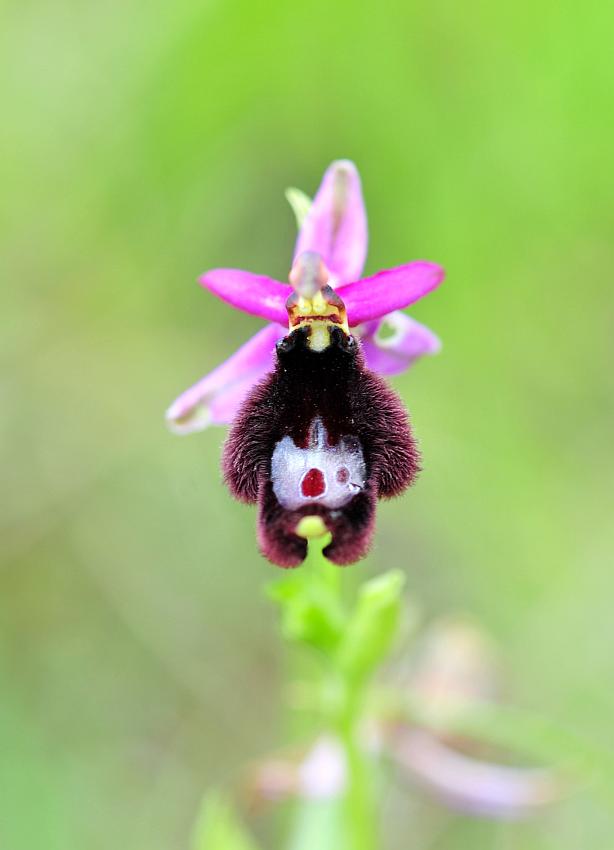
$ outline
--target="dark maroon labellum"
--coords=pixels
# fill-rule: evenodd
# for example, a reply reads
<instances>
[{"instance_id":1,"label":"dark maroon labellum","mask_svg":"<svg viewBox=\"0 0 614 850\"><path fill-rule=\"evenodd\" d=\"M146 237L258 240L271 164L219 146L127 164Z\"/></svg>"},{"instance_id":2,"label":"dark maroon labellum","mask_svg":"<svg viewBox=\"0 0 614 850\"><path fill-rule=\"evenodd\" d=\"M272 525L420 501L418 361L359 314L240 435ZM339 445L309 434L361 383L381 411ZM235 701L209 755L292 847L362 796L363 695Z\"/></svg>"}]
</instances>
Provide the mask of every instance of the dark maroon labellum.
<instances>
[{"instance_id":1,"label":"dark maroon labellum","mask_svg":"<svg viewBox=\"0 0 614 850\"><path fill-rule=\"evenodd\" d=\"M379 376L366 369L359 343L339 326L330 329L330 343L324 350L314 351L308 345L311 328L301 326L278 343L275 369L251 392L233 425L223 451L224 478L234 496L244 502L259 504L258 538L261 551L270 561L283 567L298 566L306 556L307 541L296 532L299 522L306 516L319 516L333 538L324 551L325 556L339 565L351 564L365 555L373 536L376 500L398 495L412 483L419 469L419 456L406 413L398 397Z\"/></svg>"}]
</instances>

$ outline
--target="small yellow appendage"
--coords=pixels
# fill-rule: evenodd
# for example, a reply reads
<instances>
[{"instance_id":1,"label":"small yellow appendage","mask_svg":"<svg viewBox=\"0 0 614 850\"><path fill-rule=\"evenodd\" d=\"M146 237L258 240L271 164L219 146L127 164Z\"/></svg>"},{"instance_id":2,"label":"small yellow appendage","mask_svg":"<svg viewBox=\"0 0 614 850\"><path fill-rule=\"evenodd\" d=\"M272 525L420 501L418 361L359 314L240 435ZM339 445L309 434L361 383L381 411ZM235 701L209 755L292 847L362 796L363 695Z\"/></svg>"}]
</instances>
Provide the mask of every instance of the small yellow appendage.
<instances>
[{"instance_id":1,"label":"small yellow appendage","mask_svg":"<svg viewBox=\"0 0 614 850\"><path fill-rule=\"evenodd\" d=\"M314 515L310 515L302 518L296 526L295 533L299 536L308 540L320 537L326 534L328 531L324 522L320 516Z\"/></svg>"}]
</instances>

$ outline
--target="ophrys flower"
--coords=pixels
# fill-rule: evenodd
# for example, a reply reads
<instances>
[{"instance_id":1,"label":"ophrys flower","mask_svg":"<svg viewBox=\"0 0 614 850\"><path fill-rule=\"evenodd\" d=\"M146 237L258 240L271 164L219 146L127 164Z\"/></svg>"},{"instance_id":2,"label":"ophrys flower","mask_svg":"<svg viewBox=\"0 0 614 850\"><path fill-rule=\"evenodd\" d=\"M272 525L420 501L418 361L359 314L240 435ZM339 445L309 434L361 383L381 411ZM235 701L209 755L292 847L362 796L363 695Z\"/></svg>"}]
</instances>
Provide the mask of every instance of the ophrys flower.
<instances>
[{"instance_id":1,"label":"ophrys flower","mask_svg":"<svg viewBox=\"0 0 614 850\"><path fill-rule=\"evenodd\" d=\"M190 431L215 421L234 423L224 448L223 466L225 480L236 499L258 505L258 541L263 555L284 568L303 562L309 537L331 535L323 554L337 564L350 564L365 554L373 536L376 500L398 495L413 482L419 468L419 456L406 413L396 394L372 368L390 374L410 364L417 355L438 349L438 342L431 332L398 311L435 288L444 276L439 266L420 260L360 279L366 252L366 218L358 174L351 162L335 162L326 173L315 200L301 225L288 285L270 278L238 270L218 269L202 275L201 283L225 302L272 322L230 359L177 400L167 414L175 430ZM377 334L383 319L397 329L392 338L381 340Z\"/></svg>"}]
</instances>

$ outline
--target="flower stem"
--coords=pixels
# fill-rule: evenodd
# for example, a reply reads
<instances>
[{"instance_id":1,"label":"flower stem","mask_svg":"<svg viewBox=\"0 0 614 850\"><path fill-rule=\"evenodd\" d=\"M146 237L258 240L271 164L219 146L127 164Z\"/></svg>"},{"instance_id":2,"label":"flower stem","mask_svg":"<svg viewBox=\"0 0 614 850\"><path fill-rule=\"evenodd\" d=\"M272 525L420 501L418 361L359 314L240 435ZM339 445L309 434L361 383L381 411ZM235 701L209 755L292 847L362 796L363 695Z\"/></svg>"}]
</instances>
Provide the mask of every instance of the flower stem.
<instances>
[{"instance_id":1,"label":"flower stem","mask_svg":"<svg viewBox=\"0 0 614 850\"><path fill-rule=\"evenodd\" d=\"M346 762L346 787L343 800L344 820L347 850L376 850L376 832L372 777L369 763L360 744L355 723L350 723L342 730L341 739L343 744Z\"/></svg>"},{"instance_id":2,"label":"flower stem","mask_svg":"<svg viewBox=\"0 0 614 850\"><path fill-rule=\"evenodd\" d=\"M332 716L322 717L323 725L332 725L343 748L346 766L346 785L340 800L342 833L340 850L377 850L373 775L368 757L364 751L360 738L360 732L364 699L364 685L348 680L338 667L336 653L332 652L326 656L323 685L326 689L330 682L336 683L334 690L340 697L332 709ZM334 603L341 605L342 581L345 572L329 562L321 551L328 543L327 537L310 541L308 558L303 567L310 571L312 581L319 582L326 591L334 596Z\"/></svg>"}]
</instances>

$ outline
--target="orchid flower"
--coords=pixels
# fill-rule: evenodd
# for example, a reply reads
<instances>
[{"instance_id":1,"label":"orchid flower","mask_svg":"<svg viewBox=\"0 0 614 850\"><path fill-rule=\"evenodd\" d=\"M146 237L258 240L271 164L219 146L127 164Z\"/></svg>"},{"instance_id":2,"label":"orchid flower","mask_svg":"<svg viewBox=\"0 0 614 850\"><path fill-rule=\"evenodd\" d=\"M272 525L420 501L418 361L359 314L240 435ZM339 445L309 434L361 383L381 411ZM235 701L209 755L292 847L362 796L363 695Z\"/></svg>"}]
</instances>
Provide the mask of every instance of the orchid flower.
<instances>
[{"instance_id":1,"label":"orchid flower","mask_svg":"<svg viewBox=\"0 0 614 850\"><path fill-rule=\"evenodd\" d=\"M401 703L411 707L409 716L389 717L380 729L382 750L399 769L399 775L412 783L417 783L448 807L472 815L501 820L514 820L528 817L544 806L556 800L564 791L563 779L551 768L523 763L526 753L519 754L520 764L508 763L515 750L504 751L478 732L470 736L452 732L456 721L464 717L505 714L501 699L504 689L499 653L487 634L470 621L455 617L436 620L421 640L411 659L409 676L397 681Z\"/></svg>"},{"instance_id":2,"label":"orchid flower","mask_svg":"<svg viewBox=\"0 0 614 850\"><path fill-rule=\"evenodd\" d=\"M397 311L431 291L444 277L440 267L422 260L356 280L362 269L366 247L366 220L357 171L350 162L333 163L300 229L288 285L270 278L238 270L219 269L205 273L200 282L225 302L272 322L230 359L175 402L168 416L176 427L192 429L212 421L233 421L221 460L226 484L237 500L258 505L258 539L260 550L271 562L283 567L297 567L306 557L308 539L329 536L323 555L340 566L352 563L365 555L372 540L377 499L397 496L413 483L419 470L419 455L406 412L399 398L368 363L393 372L392 353L402 352L406 365L419 351L433 350L438 345L431 334ZM377 329L385 316L397 327L396 342L385 352L377 340Z\"/></svg>"},{"instance_id":3,"label":"orchid flower","mask_svg":"<svg viewBox=\"0 0 614 850\"><path fill-rule=\"evenodd\" d=\"M401 311L438 286L444 275L440 266L424 261L414 261L361 279L367 251L367 221L359 174L353 162L342 160L331 163L312 202L296 190L288 197L295 209L300 227L294 253L294 264L305 252L320 255L327 272L329 286L338 290L344 301L349 325L361 343L367 367L380 374L390 376L404 371L421 355L437 353L441 344L433 332ZM287 334L286 300L291 291L288 285L265 276L235 269L216 269L201 275L200 284L233 307L264 319L269 322L227 360L176 399L166 413L167 422L174 433L185 434L204 429L208 426L230 424L253 387L273 369L276 343Z\"/></svg>"}]
</instances>

